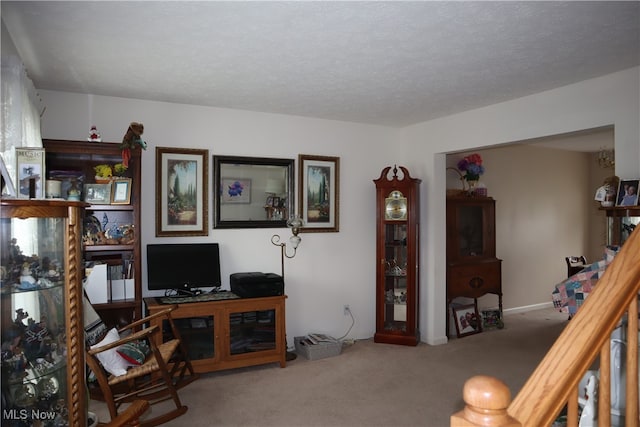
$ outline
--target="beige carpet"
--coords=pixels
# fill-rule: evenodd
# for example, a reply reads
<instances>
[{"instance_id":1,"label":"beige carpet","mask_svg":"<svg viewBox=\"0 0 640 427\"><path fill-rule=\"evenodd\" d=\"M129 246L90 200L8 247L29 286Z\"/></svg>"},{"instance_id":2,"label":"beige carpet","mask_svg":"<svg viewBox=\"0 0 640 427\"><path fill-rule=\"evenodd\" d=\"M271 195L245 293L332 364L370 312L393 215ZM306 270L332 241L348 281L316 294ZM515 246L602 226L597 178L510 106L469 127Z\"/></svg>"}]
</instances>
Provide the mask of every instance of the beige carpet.
<instances>
[{"instance_id":1,"label":"beige carpet","mask_svg":"<svg viewBox=\"0 0 640 427\"><path fill-rule=\"evenodd\" d=\"M340 356L312 361L299 357L283 369L274 364L208 374L180 391L181 399L190 407L186 414L164 425L193 427L216 426L410 426L448 427L450 415L462 408L462 386L468 378L477 374L491 375L505 381L514 396L567 323L567 316L550 308L505 316L505 327L451 340L448 345L409 347L375 343L371 340L361 340L344 348ZM109 419L101 403L91 401L91 407L103 421Z\"/></svg>"}]
</instances>

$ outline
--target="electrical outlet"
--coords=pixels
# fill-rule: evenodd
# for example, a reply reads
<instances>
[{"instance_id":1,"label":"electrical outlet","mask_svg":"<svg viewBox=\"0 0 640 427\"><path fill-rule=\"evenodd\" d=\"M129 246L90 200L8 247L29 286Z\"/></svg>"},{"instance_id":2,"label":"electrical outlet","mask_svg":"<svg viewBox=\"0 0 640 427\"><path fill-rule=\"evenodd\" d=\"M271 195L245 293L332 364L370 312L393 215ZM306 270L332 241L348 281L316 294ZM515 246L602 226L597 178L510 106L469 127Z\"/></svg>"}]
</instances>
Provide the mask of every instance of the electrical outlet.
<instances>
[{"instance_id":1,"label":"electrical outlet","mask_svg":"<svg viewBox=\"0 0 640 427\"><path fill-rule=\"evenodd\" d=\"M344 310L344 316L349 315L350 311L350 306L347 304L345 304L343 308Z\"/></svg>"}]
</instances>

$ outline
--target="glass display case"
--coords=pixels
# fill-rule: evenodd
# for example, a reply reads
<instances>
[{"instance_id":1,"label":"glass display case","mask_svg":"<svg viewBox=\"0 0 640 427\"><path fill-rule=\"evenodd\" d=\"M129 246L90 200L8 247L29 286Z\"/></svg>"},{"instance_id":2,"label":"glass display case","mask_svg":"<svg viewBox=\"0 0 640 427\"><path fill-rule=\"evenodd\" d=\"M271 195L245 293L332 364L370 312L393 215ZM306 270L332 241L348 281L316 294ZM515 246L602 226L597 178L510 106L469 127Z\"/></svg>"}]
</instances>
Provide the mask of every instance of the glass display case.
<instances>
[{"instance_id":1,"label":"glass display case","mask_svg":"<svg viewBox=\"0 0 640 427\"><path fill-rule=\"evenodd\" d=\"M0 213L0 232L2 245L0 259L1 286L0 290L2 351L1 355L2 377L2 426L85 426L87 421L87 396L84 384L84 344L82 323L81 248L82 217L84 204L80 202L37 200L12 200L2 199Z\"/></svg>"},{"instance_id":2,"label":"glass display case","mask_svg":"<svg viewBox=\"0 0 640 427\"><path fill-rule=\"evenodd\" d=\"M398 168L393 167L393 176L389 178L391 167L385 168L379 178L375 180L377 195L377 241L376 308L376 330L374 341L394 344L415 345L419 342L418 317L418 264L419 232L418 228L419 218L419 179L411 178L407 169L401 166L402 177L398 177Z\"/></svg>"}]
</instances>

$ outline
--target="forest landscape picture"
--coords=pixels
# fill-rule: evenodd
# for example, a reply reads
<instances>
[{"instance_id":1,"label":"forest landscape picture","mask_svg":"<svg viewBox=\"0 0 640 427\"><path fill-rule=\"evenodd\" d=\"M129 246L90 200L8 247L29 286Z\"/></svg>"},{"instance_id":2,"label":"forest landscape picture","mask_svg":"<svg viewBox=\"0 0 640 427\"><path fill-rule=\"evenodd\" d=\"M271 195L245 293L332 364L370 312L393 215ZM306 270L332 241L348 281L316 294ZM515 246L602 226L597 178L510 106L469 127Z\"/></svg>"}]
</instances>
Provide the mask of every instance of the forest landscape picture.
<instances>
[{"instance_id":1,"label":"forest landscape picture","mask_svg":"<svg viewBox=\"0 0 640 427\"><path fill-rule=\"evenodd\" d=\"M174 225L182 224L193 225L197 223L197 162L192 160L168 160L168 172L167 176L168 200L167 208L168 214L168 225Z\"/></svg>"},{"instance_id":2,"label":"forest landscape picture","mask_svg":"<svg viewBox=\"0 0 640 427\"><path fill-rule=\"evenodd\" d=\"M184 149L172 149L157 147L156 152L156 236L207 235L207 182L205 178L208 173L208 150Z\"/></svg>"},{"instance_id":3,"label":"forest landscape picture","mask_svg":"<svg viewBox=\"0 0 640 427\"><path fill-rule=\"evenodd\" d=\"M300 184L301 215L304 222L303 232L339 232L339 157L304 155L299 155L300 173Z\"/></svg>"}]
</instances>

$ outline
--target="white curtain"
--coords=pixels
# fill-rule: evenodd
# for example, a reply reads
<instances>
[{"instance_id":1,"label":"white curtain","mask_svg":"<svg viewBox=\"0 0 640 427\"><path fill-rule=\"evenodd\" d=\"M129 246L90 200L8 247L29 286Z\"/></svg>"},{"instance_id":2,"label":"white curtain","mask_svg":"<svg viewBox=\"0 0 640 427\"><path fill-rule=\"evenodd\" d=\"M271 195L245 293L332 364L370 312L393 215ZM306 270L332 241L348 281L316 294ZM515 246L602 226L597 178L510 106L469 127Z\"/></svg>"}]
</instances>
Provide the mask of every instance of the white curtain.
<instances>
[{"instance_id":1,"label":"white curtain","mask_svg":"<svg viewBox=\"0 0 640 427\"><path fill-rule=\"evenodd\" d=\"M40 125L40 117L44 110L41 102L32 81L28 76L20 58L14 55L2 55L1 60L1 93L0 142L0 152L10 175L15 180L15 159L14 148L19 147L42 147L42 141Z\"/></svg>"}]
</instances>

